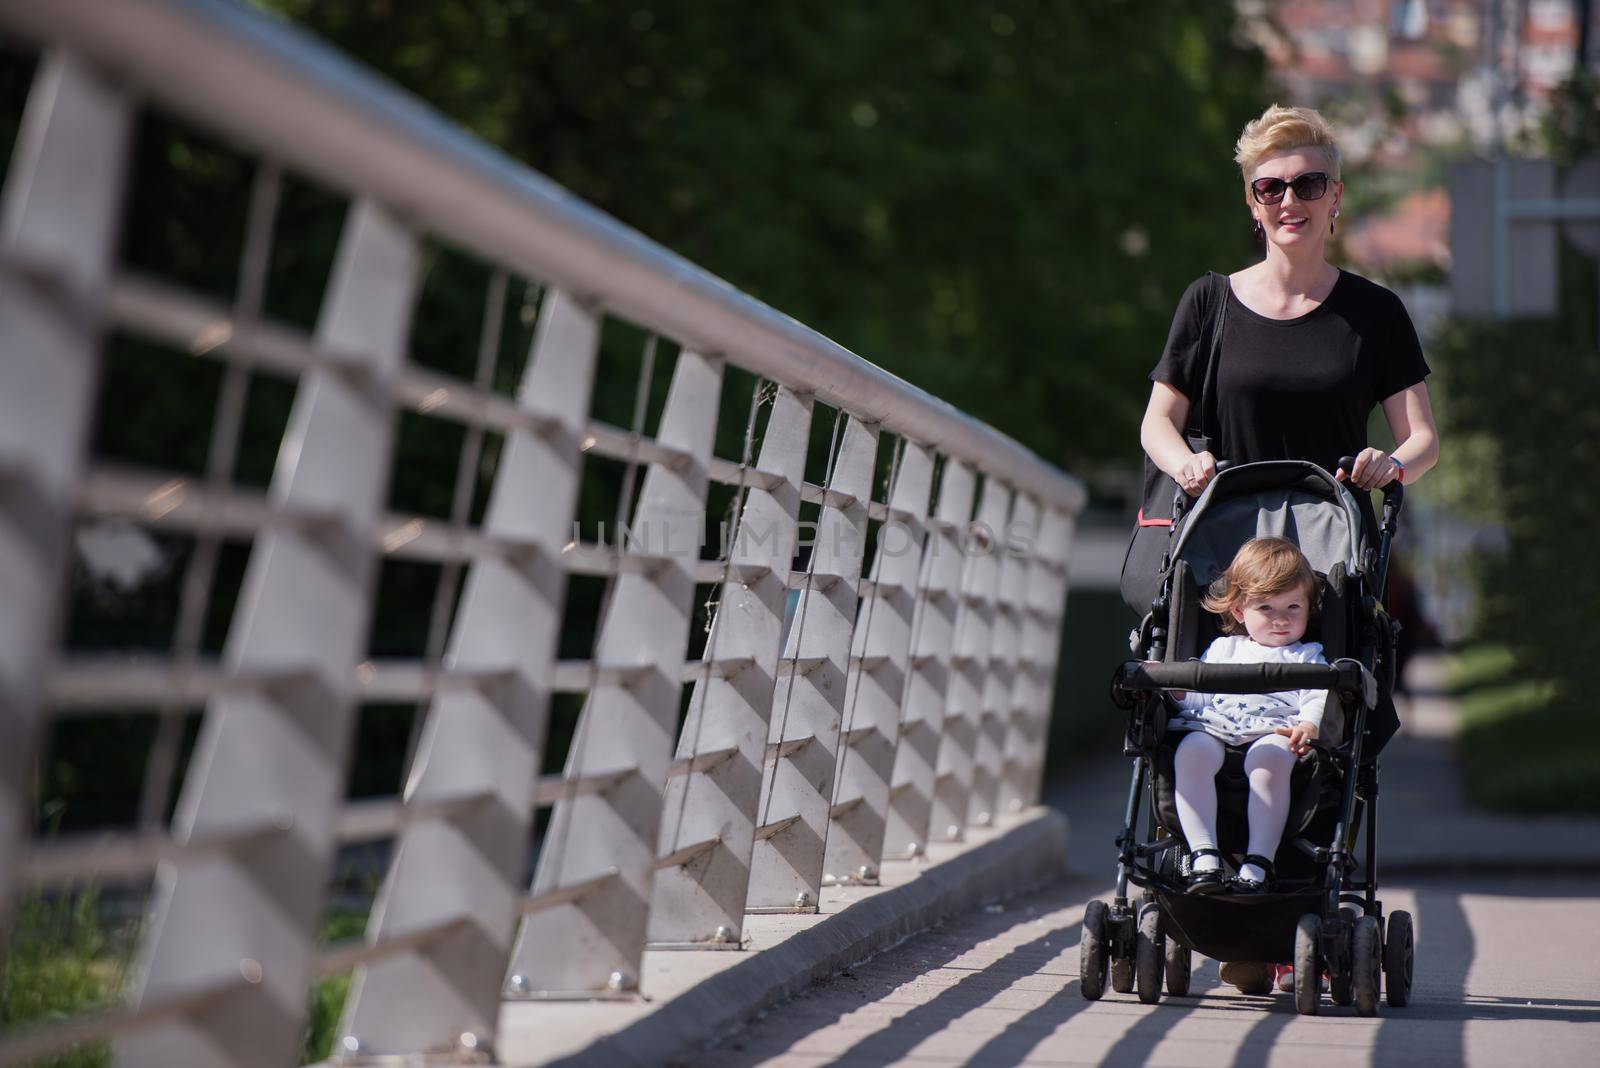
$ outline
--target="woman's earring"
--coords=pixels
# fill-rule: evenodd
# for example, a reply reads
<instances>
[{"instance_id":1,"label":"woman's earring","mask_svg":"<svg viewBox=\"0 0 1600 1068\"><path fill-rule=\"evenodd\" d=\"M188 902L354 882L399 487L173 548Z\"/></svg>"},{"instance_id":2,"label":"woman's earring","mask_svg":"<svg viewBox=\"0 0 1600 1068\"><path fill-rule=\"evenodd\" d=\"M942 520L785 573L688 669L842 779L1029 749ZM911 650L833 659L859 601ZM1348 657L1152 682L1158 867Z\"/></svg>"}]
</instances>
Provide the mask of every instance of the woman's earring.
<instances>
[{"instance_id":1,"label":"woman's earring","mask_svg":"<svg viewBox=\"0 0 1600 1068\"><path fill-rule=\"evenodd\" d=\"M1264 233L1262 224L1259 219L1255 219L1253 223L1253 236L1258 240L1262 238Z\"/></svg>"},{"instance_id":2,"label":"woman's earring","mask_svg":"<svg viewBox=\"0 0 1600 1068\"><path fill-rule=\"evenodd\" d=\"M1339 213L1338 209L1336 209L1331 213L1330 224L1330 236L1336 232L1336 223Z\"/></svg>"}]
</instances>

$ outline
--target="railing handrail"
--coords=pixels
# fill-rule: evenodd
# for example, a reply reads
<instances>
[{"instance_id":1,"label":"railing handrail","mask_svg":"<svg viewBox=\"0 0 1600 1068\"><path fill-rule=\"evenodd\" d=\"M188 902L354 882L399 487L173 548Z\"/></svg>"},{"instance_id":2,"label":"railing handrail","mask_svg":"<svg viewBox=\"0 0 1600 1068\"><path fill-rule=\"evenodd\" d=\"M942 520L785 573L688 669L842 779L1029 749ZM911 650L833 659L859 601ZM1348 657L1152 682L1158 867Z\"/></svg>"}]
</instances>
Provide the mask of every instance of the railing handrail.
<instances>
[{"instance_id":1,"label":"railing handrail","mask_svg":"<svg viewBox=\"0 0 1600 1068\"><path fill-rule=\"evenodd\" d=\"M553 284L708 354L726 354L751 371L780 379L840 409L987 470L1004 471L1017 488L1072 513L1087 499L1081 483L1010 438L754 298L596 209L294 26L225 0L53 0L46 4L0 0L7 27L41 42L71 41L74 51L143 89L163 105L340 188L361 188L415 224ZM310 112L320 117L313 128L301 121Z\"/></svg>"}]
</instances>

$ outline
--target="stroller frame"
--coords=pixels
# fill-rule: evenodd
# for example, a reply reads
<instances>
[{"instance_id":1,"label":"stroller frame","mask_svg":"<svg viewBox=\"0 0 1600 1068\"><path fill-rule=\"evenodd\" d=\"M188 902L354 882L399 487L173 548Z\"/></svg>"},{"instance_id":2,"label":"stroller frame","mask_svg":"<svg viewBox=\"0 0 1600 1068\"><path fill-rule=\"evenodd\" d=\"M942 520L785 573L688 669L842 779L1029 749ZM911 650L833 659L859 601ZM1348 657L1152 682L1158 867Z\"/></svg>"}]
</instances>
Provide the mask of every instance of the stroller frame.
<instances>
[{"instance_id":1,"label":"stroller frame","mask_svg":"<svg viewBox=\"0 0 1600 1068\"><path fill-rule=\"evenodd\" d=\"M1326 665L1274 665L1270 680L1262 665L1218 665L1166 661L1176 544L1189 498L1180 489L1176 494L1159 592L1140 628L1138 646L1147 657L1120 664L1112 681L1112 701L1130 714L1122 751L1134 760L1118 847L1113 902L1093 901L1086 910L1080 962L1080 990L1091 1001L1102 996L1108 972L1113 990L1125 993L1136 987L1142 1002L1158 1002L1163 984L1175 997L1188 994L1192 951L1235 954L1222 959L1294 962L1296 1008L1305 1015L1318 1012L1321 974L1326 969L1333 1003L1354 1004L1360 1016L1376 1015L1381 989L1394 1008L1408 1004L1414 960L1413 923L1403 910L1385 916L1378 894L1377 845L1378 760L1367 730L1381 699L1392 691L1393 653L1398 627L1382 610L1390 553L1403 503L1404 489L1397 479L1384 488L1377 548L1368 548L1355 575L1363 623L1349 644L1359 652ZM1163 698L1164 691L1259 693L1324 688L1335 691L1350 714L1343 740L1335 746L1317 740L1305 761L1324 761L1342 777L1332 832L1325 845L1310 839L1315 827L1286 827L1292 845L1311 862L1311 878L1276 880L1272 894L1187 895L1182 841L1157 821L1153 761L1170 713ZM1218 940L1206 936L1207 929L1244 923L1262 934ZM1357 878L1356 841L1365 822L1364 868ZM1137 907L1129 898L1129 884L1144 889ZM1134 833L1144 806L1144 835ZM1346 456L1340 465L1349 472L1355 460ZM1219 477L1230 466L1219 462Z\"/></svg>"}]
</instances>

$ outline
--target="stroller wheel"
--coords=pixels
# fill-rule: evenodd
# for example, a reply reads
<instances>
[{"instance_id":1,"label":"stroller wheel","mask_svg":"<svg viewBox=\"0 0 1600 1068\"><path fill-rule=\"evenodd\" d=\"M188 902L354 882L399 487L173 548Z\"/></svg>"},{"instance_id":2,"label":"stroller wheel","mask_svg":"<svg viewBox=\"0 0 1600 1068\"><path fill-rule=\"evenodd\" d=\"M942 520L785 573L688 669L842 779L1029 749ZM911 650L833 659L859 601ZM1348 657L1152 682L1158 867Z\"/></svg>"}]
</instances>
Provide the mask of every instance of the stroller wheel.
<instances>
[{"instance_id":1,"label":"stroller wheel","mask_svg":"<svg viewBox=\"0 0 1600 1068\"><path fill-rule=\"evenodd\" d=\"M1384 943L1384 980L1388 1005L1397 1008L1405 1007L1409 1003L1414 965L1414 938L1412 917L1407 911L1394 911L1387 919L1387 936Z\"/></svg>"},{"instance_id":2,"label":"stroller wheel","mask_svg":"<svg viewBox=\"0 0 1600 1068\"><path fill-rule=\"evenodd\" d=\"M1354 929L1362 914L1357 910L1347 907L1340 910L1339 960L1327 960L1326 967L1329 977L1329 997L1334 1005L1349 1006L1352 1000L1352 971L1351 964L1353 948Z\"/></svg>"},{"instance_id":3,"label":"stroller wheel","mask_svg":"<svg viewBox=\"0 0 1600 1068\"><path fill-rule=\"evenodd\" d=\"M1169 995L1179 997L1186 996L1189 991L1192 969L1192 955L1189 949L1178 944L1176 940L1167 939L1165 943L1165 976L1166 988Z\"/></svg>"},{"instance_id":4,"label":"stroller wheel","mask_svg":"<svg viewBox=\"0 0 1600 1068\"><path fill-rule=\"evenodd\" d=\"M1128 993L1133 991L1135 983L1135 962L1133 957L1113 959L1110 964L1110 984L1113 991L1119 993Z\"/></svg>"},{"instance_id":5,"label":"stroller wheel","mask_svg":"<svg viewBox=\"0 0 1600 1068\"><path fill-rule=\"evenodd\" d=\"M1378 1010L1382 971L1381 926L1376 916L1365 916L1356 924L1352 957L1353 983L1353 998L1358 1016L1368 1017L1376 1015Z\"/></svg>"},{"instance_id":6,"label":"stroller wheel","mask_svg":"<svg viewBox=\"0 0 1600 1068\"><path fill-rule=\"evenodd\" d=\"M1316 1015L1319 1009L1321 964L1319 960L1319 946L1321 927L1320 917L1315 914L1305 914L1300 918L1296 930L1294 948L1294 990L1296 1011L1303 1015Z\"/></svg>"},{"instance_id":7,"label":"stroller wheel","mask_svg":"<svg viewBox=\"0 0 1600 1068\"><path fill-rule=\"evenodd\" d=\"M1086 907L1080 946L1080 990L1085 999L1093 1001L1101 997L1105 988L1108 958L1106 922L1108 909L1103 901L1093 900Z\"/></svg>"},{"instance_id":8,"label":"stroller wheel","mask_svg":"<svg viewBox=\"0 0 1600 1068\"><path fill-rule=\"evenodd\" d=\"M1158 906L1146 905L1140 912L1136 941L1135 967L1137 992L1141 1003L1152 1004L1158 1002L1161 995L1166 941L1161 925L1161 916Z\"/></svg>"}]
</instances>

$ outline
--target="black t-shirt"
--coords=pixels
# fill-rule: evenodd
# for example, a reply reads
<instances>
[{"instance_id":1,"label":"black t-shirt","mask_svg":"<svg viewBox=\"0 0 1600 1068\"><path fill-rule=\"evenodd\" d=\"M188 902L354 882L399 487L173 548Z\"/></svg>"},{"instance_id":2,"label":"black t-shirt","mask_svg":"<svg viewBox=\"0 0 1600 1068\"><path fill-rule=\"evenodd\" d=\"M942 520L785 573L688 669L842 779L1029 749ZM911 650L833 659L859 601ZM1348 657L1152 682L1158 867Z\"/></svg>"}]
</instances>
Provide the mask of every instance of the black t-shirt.
<instances>
[{"instance_id":1,"label":"black t-shirt","mask_svg":"<svg viewBox=\"0 0 1600 1068\"><path fill-rule=\"evenodd\" d=\"M1415 328L1401 300L1391 290L1342 269L1330 294L1315 310L1298 317L1278 321L1251 311L1229 289L1223 340L1213 378L1215 425L1204 428L1213 434L1213 455L1237 463L1279 459L1310 460L1332 472L1341 456L1354 455L1367 445L1367 420L1375 404L1423 380L1429 372ZM1193 402L1200 396L1205 368L1204 322L1213 291L1207 276L1190 284L1179 303L1162 357L1149 378L1171 385Z\"/></svg>"}]
</instances>

